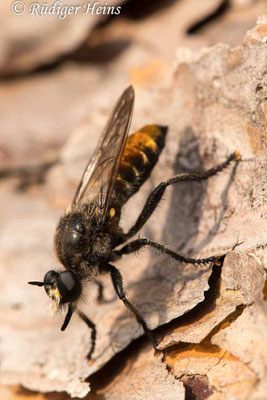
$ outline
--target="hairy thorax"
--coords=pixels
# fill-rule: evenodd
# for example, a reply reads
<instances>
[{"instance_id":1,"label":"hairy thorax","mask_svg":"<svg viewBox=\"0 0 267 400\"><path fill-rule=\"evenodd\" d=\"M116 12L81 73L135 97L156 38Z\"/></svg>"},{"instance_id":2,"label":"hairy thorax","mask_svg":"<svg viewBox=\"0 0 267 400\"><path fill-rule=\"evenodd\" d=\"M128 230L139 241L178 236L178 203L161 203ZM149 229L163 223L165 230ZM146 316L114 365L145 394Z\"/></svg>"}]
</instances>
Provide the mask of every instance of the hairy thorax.
<instances>
[{"instance_id":1,"label":"hairy thorax","mask_svg":"<svg viewBox=\"0 0 267 400\"><path fill-rule=\"evenodd\" d=\"M72 269L77 271L86 269L89 272L108 259L112 250L117 245L118 227L119 218L114 218L113 212L110 213L105 224L98 225L97 211L96 207L88 210L88 206L83 208L72 210L60 219L56 232L55 241L56 253L61 263L68 269Z\"/></svg>"}]
</instances>

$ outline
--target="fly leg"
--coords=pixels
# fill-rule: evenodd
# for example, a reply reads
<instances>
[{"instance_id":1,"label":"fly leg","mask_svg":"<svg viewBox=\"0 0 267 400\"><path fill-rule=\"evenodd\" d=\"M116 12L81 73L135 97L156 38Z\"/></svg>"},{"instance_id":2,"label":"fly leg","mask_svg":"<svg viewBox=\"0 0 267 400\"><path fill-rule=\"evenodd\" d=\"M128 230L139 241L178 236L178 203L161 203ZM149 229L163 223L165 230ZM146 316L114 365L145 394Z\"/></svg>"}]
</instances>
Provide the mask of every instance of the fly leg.
<instances>
[{"instance_id":1,"label":"fly leg","mask_svg":"<svg viewBox=\"0 0 267 400\"><path fill-rule=\"evenodd\" d=\"M125 305L130 311L134 316L139 324L142 326L144 331L152 343L155 350L158 351L157 344L157 343L154 337L153 331L149 329L145 321L140 313L132 303L127 299L125 290L123 286L123 279L121 274L118 269L114 266L110 264L106 264L104 267L105 271L110 273L111 274L111 278L113 285L115 291L120 300L122 300Z\"/></svg>"},{"instance_id":2,"label":"fly leg","mask_svg":"<svg viewBox=\"0 0 267 400\"><path fill-rule=\"evenodd\" d=\"M153 241L146 238L140 238L135 240L128 243L119 250L113 252L116 254L120 256L124 255L125 254L129 254L137 251L141 248L145 246L149 246L156 249L162 253L169 255L171 257L177 261L178 261L191 264L204 264L215 261L219 258L216 256L200 259L188 258L181 255L156 242Z\"/></svg>"},{"instance_id":3,"label":"fly leg","mask_svg":"<svg viewBox=\"0 0 267 400\"><path fill-rule=\"evenodd\" d=\"M153 190L149 196L135 224L131 228L128 232L122 235L118 244L124 243L134 236L140 230L150 217L156 208L160 201L167 187L170 185L181 182L196 181L201 181L209 178L215 175L219 172L226 168L233 160L238 161L242 159L238 151L236 151L228 157L225 162L222 163L215 167L205 171L197 173L184 173L178 174L167 180L162 182L157 186Z\"/></svg>"},{"instance_id":4,"label":"fly leg","mask_svg":"<svg viewBox=\"0 0 267 400\"><path fill-rule=\"evenodd\" d=\"M92 355L95 349L96 337L96 328L95 324L83 313L84 312L78 311L78 314L80 317L86 324L91 330L91 346L90 350L87 355L87 359L91 361Z\"/></svg>"}]
</instances>

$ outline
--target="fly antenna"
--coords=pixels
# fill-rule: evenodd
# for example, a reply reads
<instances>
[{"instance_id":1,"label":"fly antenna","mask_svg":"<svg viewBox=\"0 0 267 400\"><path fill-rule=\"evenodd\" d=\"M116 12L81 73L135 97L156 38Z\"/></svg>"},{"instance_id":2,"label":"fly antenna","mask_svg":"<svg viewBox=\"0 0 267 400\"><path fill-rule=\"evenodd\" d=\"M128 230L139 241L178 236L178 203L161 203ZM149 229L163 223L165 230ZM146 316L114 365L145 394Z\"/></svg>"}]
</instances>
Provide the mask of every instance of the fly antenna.
<instances>
[{"instance_id":1,"label":"fly antenna","mask_svg":"<svg viewBox=\"0 0 267 400\"><path fill-rule=\"evenodd\" d=\"M28 284L33 285L39 286L40 287L44 286L44 282L35 281L31 281L29 282L28 283Z\"/></svg>"}]
</instances>

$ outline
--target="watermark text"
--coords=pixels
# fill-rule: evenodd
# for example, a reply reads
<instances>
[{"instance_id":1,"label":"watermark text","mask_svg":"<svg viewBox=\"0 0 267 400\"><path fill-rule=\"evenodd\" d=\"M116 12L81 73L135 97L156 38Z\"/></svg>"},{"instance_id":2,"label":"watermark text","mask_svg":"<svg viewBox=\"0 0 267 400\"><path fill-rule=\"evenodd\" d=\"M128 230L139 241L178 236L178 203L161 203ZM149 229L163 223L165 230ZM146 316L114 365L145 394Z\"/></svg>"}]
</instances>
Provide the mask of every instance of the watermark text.
<instances>
[{"instance_id":1,"label":"watermark text","mask_svg":"<svg viewBox=\"0 0 267 400\"><path fill-rule=\"evenodd\" d=\"M121 11L121 6L112 6L107 3L101 4L97 1L92 2L88 2L78 5L68 5L64 4L60 1L55 1L51 6L47 3L33 2L27 6L22 0L15 0L12 5L12 10L13 14L17 15L21 15L26 12L33 16L38 17L42 17L52 15L56 15L59 19L63 20L70 16L77 15L79 14L84 16L91 15L119 15Z\"/></svg>"}]
</instances>

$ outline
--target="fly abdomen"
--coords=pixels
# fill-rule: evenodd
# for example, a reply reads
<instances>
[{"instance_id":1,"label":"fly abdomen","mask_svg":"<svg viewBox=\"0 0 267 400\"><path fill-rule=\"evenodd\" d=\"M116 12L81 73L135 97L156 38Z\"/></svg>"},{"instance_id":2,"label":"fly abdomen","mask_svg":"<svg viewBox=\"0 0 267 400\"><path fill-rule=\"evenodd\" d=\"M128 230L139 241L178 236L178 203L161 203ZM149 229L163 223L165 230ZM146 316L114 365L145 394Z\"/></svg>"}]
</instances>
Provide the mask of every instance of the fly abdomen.
<instances>
[{"instance_id":1,"label":"fly abdomen","mask_svg":"<svg viewBox=\"0 0 267 400\"><path fill-rule=\"evenodd\" d=\"M115 185L115 192L117 201L122 205L135 193L138 191L141 186L149 176L158 159L161 152L165 144L165 138L167 131L167 127L158 125L147 125L129 136L127 140Z\"/></svg>"}]
</instances>

